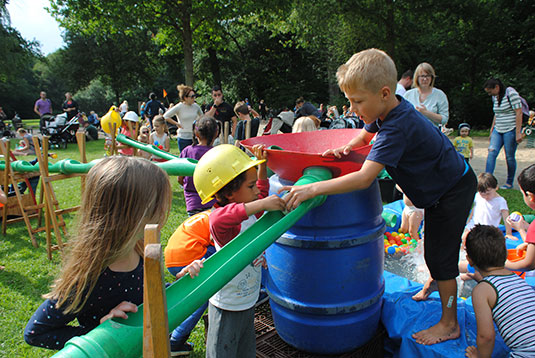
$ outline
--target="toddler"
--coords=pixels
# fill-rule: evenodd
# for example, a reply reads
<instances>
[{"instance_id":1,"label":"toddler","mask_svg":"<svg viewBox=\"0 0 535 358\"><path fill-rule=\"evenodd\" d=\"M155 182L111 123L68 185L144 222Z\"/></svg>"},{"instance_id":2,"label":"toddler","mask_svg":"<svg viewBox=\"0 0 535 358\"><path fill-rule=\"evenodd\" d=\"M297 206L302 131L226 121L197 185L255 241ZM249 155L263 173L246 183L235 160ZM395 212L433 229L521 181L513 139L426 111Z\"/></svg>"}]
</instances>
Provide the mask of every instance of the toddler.
<instances>
[{"instance_id":1,"label":"toddler","mask_svg":"<svg viewBox=\"0 0 535 358\"><path fill-rule=\"evenodd\" d=\"M318 129L316 125L316 122L311 118L307 116L306 116L296 119L292 127L292 133L298 133L302 132L315 131Z\"/></svg>"},{"instance_id":2,"label":"toddler","mask_svg":"<svg viewBox=\"0 0 535 358\"><path fill-rule=\"evenodd\" d=\"M194 174L194 182L203 203L208 203L215 195L216 201L215 208L210 215L210 233L214 241L216 250L219 250L239 234L249 228L265 210L284 210L284 201L276 195L268 196L269 183L267 179L266 162L267 155L262 145L253 146L253 152L258 160L253 160L237 147L223 144L208 151L199 161ZM210 298L208 311L209 323L206 351L207 358L228 357L255 358L256 352L254 322L254 306L259 296L261 276L261 260L255 260L214 295Z\"/></svg>"},{"instance_id":3,"label":"toddler","mask_svg":"<svg viewBox=\"0 0 535 358\"><path fill-rule=\"evenodd\" d=\"M462 238L464 243L469 231L477 224L490 225L498 227L502 218L506 229L506 237L510 239L517 240L517 238L512 235L511 226L506 220L509 215L509 212L506 200L497 193L498 183L496 178L491 173L482 173L478 175L478 184L477 188L478 192L475 196L473 209L470 215L469 220L464 230Z\"/></svg>"},{"instance_id":4,"label":"toddler","mask_svg":"<svg viewBox=\"0 0 535 358\"><path fill-rule=\"evenodd\" d=\"M467 164L472 157L473 159L473 140L469 137L470 129L470 125L466 123L461 123L459 126L459 135L453 140L453 144L457 151L462 154Z\"/></svg>"},{"instance_id":5,"label":"toddler","mask_svg":"<svg viewBox=\"0 0 535 358\"><path fill-rule=\"evenodd\" d=\"M531 307L535 301L535 291L522 278L503 267L507 256L504 237L501 231L494 226L482 225L476 225L467 236L466 242L467 260L478 272L483 278L472 291L472 300L477 322L477 346L469 346L466 350L466 356L474 358L481 357L491 357L494 345L495 335L494 321L505 343L511 350L510 357L535 357L535 313Z\"/></svg>"},{"instance_id":6,"label":"toddler","mask_svg":"<svg viewBox=\"0 0 535 358\"><path fill-rule=\"evenodd\" d=\"M518 246L516 250L524 250L526 251L524 259L514 262L507 261L505 267L511 270L520 271L535 270L535 219L530 225L521 217L519 221L514 222L509 219L507 220L520 234L525 243ZM535 209L535 164L532 164L521 172L517 178L524 201L529 208Z\"/></svg>"},{"instance_id":7,"label":"toddler","mask_svg":"<svg viewBox=\"0 0 535 358\"><path fill-rule=\"evenodd\" d=\"M138 137L137 140L142 143L149 144L150 129L146 126L142 126L140 129L140 132ZM137 155L143 158L148 159L150 160L151 156L151 154L147 152L142 150L137 150Z\"/></svg>"},{"instance_id":8,"label":"toddler","mask_svg":"<svg viewBox=\"0 0 535 358\"><path fill-rule=\"evenodd\" d=\"M167 133L167 128L164 117L161 115L156 115L152 122L154 130L150 135L149 140L150 144L154 145L163 150L169 152L170 148L170 144L169 137ZM152 161L162 162L166 161L166 160L153 155L151 157Z\"/></svg>"},{"instance_id":9,"label":"toddler","mask_svg":"<svg viewBox=\"0 0 535 358\"><path fill-rule=\"evenodd\" d=\"M122 125L121 123L120 133L130 138L133 138L135 134L132 128L133 124L138 122L139 118L135 112L130 111L125 113L122 119ZM121 155L128 156L133 156L134 152L134 149L126 144L118 143L117 145L118 151Z\"/></svg>"}]
</instances>

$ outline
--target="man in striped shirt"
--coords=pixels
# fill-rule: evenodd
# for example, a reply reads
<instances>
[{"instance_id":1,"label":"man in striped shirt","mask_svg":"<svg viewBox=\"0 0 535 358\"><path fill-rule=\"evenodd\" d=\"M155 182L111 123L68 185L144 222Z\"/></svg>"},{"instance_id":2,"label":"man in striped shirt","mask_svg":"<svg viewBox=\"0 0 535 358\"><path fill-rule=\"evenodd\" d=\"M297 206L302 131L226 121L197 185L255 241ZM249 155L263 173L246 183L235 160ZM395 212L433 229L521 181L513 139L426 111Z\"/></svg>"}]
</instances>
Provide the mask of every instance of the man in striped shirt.
<instances>
[{"instance_id":1,"label":"man in striped shirt","mask_svg":"<svg viewBox=\"0 0 535 358\"><path fill-rule=\"evenodd\" d=\"M477 346L469 346L466 350L466 357L491 357L494 346L495 334L493 322L494 321L502 338L511 351L510 356L515 358L526 357L535 357L535 312L532 308L535 298L535 290L517 275L504 268L507 255L503 233L496 227L484 225L476 225L469 234L466 240L467 261L484 277L472 291L472 300L477 322Z\"/></svg>"}]
</instances>

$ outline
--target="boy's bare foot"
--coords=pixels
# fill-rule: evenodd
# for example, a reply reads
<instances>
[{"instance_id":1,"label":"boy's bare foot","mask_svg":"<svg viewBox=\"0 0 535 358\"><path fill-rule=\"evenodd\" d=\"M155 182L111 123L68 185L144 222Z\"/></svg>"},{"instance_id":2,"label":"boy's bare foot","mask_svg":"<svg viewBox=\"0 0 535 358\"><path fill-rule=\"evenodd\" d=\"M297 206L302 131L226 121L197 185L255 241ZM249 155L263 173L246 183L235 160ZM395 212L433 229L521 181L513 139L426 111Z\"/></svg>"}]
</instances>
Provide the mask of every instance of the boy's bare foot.
<instances>
[{"instance_id":1,"label":"boy's bare foot","mask_svg":"<svg viewBox=\"0 0 535 358\"><path fill-rule=\"evenodd\" d=\"M413 300L418 301L422 301L427 300L427 299L431 293L438 290L438 287L436 281L432 279L429 279L424 285L424 287L418 293L413 296L412 297Z\"/></svg>"},{"instance_id":2,"label":"boy's bare foot","mask_svg":"<svg viewBox=\"0 0 535 358\"><path fill-rule=\"evenodd\" d=\"M456 323L452 326L444 324L440 321L437 324L427 329L414 333L412 336L417 343L425 345L431 345L449 340L455 339L459 338L460 334L460 326Z\"/></svg>"}]
</instances>

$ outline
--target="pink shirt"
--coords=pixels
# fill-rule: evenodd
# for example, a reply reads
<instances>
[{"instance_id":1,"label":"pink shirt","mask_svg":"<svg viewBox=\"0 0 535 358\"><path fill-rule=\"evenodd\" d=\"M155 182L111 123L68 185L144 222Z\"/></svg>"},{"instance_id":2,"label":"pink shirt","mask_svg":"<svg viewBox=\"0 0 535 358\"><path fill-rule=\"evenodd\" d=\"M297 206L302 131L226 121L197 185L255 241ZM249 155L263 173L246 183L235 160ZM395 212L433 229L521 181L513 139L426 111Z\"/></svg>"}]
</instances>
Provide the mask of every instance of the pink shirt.
<instances>
[{"instance_id":1,"label":"pink shirt","mask_svg":"<svg viewBox=\"0 0 535 358\"><path fill-rule=\"evenodd\" d=\"M128 156L133 156L134 152L134 149L130 147L129 148L123 149L119 149L118 152L123 155ZM122 134L130 138L132 138L132 136L129 130L126 128L122 126L120 132Z\"/></svg>"},{"instance_id":2,"label":"pink shirt","mask_svg":"<svg viewBox=\"0 0 535 358\"><path fill-rule=\"evenodd\" d=\"M222 207L216 204L216 209L210 214L210 232L215 242L221 247L225 245L240 233L242 222L248 219L246 212L244 203L230 203ZM262 180L258 180L256 184L260 191L259 198L260 199L267 197L269 193L269 182L266 178ZM256 214L257 219L264 213L260 213Z\"/></svg>"}]
</instances>

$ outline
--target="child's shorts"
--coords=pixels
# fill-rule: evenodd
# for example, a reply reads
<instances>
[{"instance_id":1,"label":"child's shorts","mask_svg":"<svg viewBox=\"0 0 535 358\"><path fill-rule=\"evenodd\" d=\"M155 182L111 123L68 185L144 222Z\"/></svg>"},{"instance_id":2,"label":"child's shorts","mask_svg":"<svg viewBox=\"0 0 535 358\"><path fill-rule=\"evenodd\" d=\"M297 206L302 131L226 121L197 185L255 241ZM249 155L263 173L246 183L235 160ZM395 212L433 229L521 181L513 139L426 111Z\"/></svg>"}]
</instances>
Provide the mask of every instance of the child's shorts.
<instances>
[{"instance_id":1,"label":"child's shorts","mask_svg":"<svg viewBox=\"0 0 535 358\"><path fill-rule=\"evenodd\" d=\"M459 254L461 238L473 201L477 186L477 180L473 171L470 167L463 177L459 180L457 184L441 197L435 205L425 209L425 216L424 229L425 233L424 246L426 263L430 271L432 278L436 280L447 280L456 278L459 274L458 267Z\"/></svg>"}]
</instances>

